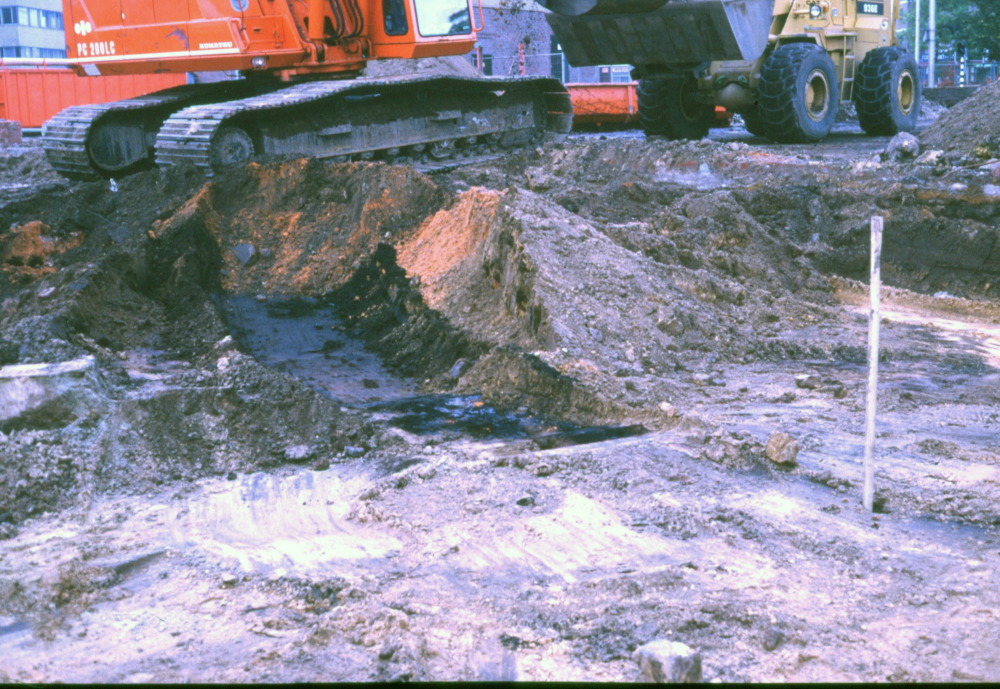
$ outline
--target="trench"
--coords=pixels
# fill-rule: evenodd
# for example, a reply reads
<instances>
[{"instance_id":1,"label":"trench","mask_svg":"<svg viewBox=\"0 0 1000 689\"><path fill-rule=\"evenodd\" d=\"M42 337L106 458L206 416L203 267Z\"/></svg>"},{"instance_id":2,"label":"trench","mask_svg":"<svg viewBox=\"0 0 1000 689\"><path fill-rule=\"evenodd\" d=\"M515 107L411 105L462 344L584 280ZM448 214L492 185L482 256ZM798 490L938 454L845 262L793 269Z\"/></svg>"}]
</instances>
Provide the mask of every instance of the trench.
<instances>
[{"instance_id":1,"label":"trench","mask_svg":"<svg viewBox=\"0 0 1000 689\"><path fill-rule=\"evenodd\" d=\"M583 426L568 420L540 416L523 407L513 411L500 411L475 394L424 393L417 380L390 369L379 355L368 349L356 330L350 327L337 305L329 300L304 297L259 299L255 296L218 294L212 298L238 346L265 366L299 378L318 393L351 408L370 413L373 419L418 436L432 436L444 441L468 438L481 441L531 439L542 449L599 442L637 436L647 432L643 425L609 426Z\"/></svg>"}]
</instances>

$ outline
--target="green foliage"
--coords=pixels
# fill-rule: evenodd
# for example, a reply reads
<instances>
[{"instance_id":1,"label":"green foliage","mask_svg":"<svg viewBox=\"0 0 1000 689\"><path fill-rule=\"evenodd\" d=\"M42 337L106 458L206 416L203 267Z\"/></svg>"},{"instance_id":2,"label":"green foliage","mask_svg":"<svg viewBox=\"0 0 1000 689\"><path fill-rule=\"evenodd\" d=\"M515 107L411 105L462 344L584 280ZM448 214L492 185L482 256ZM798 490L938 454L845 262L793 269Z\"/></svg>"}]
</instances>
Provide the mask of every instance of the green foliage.
<instances>
[{"instance_id":1,"label":"green foliage","mask_svg":"<svg viewBox=\"0 0 1000 689\"><path fill-rule=\"evenodd\" d=\"M993 59L1000 59L1000 0L937 0L937 30L938 52L940 57L948 57L953 54L953 45L960 40L967 44L969 59L979 59L988 56ZM915 2L911 1L905 17L906 33L900 33L900 41L912 50L916 9ZM920 0L922 6L921 13L921 39L922 51L926 50L926 35L929 10L929 0Z\"/></svg>"}]
</instances>

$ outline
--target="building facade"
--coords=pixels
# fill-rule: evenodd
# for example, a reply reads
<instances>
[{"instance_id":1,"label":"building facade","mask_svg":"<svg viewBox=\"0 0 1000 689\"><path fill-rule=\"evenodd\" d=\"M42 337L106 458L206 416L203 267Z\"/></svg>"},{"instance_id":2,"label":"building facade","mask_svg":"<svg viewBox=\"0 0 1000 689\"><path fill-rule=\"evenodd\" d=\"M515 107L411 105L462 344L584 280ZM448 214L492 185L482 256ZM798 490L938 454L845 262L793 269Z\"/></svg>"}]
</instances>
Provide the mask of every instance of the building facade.
<instances>
[{"instance_id":1,"label":"building facade","mask_svg":"<svg viewBox=\"0 0 1000 689\"><path fill-rule=\"evenodd\" d=\"M0 0L0 55L6 58L67 58L67 50L61 0Z\"/></svg>"}]
</instances>

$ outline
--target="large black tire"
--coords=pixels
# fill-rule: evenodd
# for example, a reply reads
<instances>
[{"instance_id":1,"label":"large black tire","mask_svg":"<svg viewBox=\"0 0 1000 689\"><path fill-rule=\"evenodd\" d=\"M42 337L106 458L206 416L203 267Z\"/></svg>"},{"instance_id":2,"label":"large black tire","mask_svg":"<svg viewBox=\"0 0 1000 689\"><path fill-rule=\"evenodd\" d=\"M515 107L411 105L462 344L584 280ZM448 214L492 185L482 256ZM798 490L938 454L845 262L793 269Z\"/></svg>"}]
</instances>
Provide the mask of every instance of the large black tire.
<instances>
[{"instance_id":1,"label":"large black tire","mask_svg":"<svg viewBox=\"0 0 1000 689\"><path fill-rule=\"evenodd\" d=\"M913 132L917 124L921 103L922 94L917 63L913 56L902 47L881 47L869 51L858 67L853 98L857 111L860 126L869 135L893 136L901 132Z\"/></svg>"},{"instance_id":2,"label":"large black tire","mask_svg":"<svg viewBox=\"0 0 1000 689\"><path fill-rule=\"evenodd\" d=\"M746 110L739 113L743 119L746 130L752 135L760 137L767 137L767 133L762 120L756 108L752 110Z\"/></svg>"},{"instance_id":3,"label":"large black tire","mask_svg":"<svg viewBox=\"0 0 1000 689\"><path fill-rule=\"evenodd\" d=\"M697 102L689 97L696 89L696 82L692 79L672 78L674 79L644 79L639 81L638 90L638 112L641 125L646 135L660 135L675 139L699 140L707 136L715 115L715 107Z\"/></svg>"},{"instance_id":4,"label":"large black tire","mask_svg":"<svg viewBox=\"0 0 1000 689\"><path fill-rule=\"evenodd\" d=\"M794 43L778 47L766 60L761 71L761 79L758 88L758 112L767 137L780 143L810 143L820 141L828 135L834 124L839 107L839 90L835 65L827 53L817 45L809 43Z\"/></svg>"}]
</instances>

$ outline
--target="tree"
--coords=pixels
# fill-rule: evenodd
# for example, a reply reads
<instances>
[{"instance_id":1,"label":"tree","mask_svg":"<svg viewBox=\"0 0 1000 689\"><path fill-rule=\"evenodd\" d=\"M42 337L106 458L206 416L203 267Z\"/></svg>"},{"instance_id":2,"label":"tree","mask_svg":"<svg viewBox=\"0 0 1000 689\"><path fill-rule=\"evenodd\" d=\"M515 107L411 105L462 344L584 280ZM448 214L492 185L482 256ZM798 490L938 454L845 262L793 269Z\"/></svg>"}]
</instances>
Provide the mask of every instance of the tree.
<instances>
[{"instance_id":1,"label":"tree","mask_svg":"<svg viewBox=\"0 0 1000 689\"><path fill-rule=\"evenodd\" d=\"M937 39L939 55L943 57L954 54L953 46L960 41L964 41L968 49L968 58L979 59L988 55L993 59L1000 59L1000 2L996 0L937 0ZM913 35L915 20L916 3L911 0L906 13L906 35L900 34L900 41L909 47L913 45ZM926 49L927 18L929 9L929 0L920 0L922 5L921 20L921 45Z\"/></svg>"}]
</instances>

